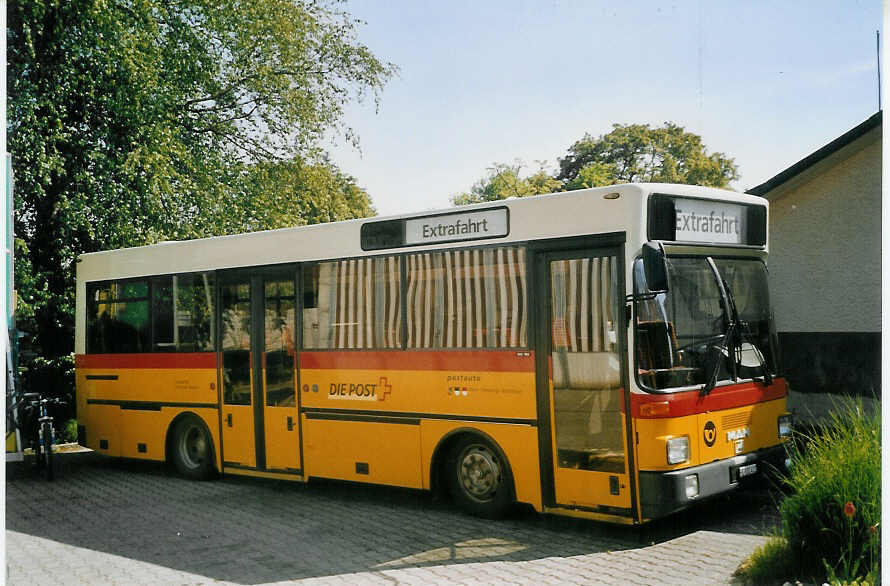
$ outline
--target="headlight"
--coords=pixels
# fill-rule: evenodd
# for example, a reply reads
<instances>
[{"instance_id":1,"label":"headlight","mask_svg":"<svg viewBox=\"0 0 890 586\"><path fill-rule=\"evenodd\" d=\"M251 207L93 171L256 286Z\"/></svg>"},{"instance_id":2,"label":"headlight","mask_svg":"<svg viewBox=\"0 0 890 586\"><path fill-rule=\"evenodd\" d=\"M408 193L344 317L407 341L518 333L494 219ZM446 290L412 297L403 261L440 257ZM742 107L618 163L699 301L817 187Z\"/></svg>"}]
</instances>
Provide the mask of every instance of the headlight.
<instances>
[{"instance_id":1,"label":"headlight","mask_svg":"<svg viewBox=\"0 0 890 586\"><path fill-rule=\"evenodd\" d=\"M667 463L671 465L681 463L687 461L689 458L689 436L682 436L668 439L667 442Z\"/></svg>"},{"instance_id":2,"label":"headlight","mask_svg":"<svg viewBox=\"0 0 890 586\"><path fill-rule=\"evenodd\" d=\"M778 436L781 438L790 437L792 433L793 422L791 414L785 414L778 417Z\"/></svg>"}]
</instances>

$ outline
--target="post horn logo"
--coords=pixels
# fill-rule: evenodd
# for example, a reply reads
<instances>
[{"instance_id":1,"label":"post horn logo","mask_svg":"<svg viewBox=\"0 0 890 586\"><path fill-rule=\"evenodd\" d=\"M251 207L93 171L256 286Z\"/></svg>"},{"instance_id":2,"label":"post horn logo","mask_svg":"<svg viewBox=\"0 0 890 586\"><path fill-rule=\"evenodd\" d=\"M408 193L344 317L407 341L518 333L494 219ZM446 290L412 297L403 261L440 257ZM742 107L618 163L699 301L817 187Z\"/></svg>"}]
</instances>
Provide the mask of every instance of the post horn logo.
<instances>
[{"instance_id":1,"label":"post horn logo","mask_svg":"<svg viewBox=\"0 0 890 586\"><path fill-rule=\"evenodd\" d=\"M705 444L709 447L713 446L716 440L717 435L716 430L715 424L711 421L707 421L704 427L704 433L703 433Z\"/></svg>"}]
</instances>

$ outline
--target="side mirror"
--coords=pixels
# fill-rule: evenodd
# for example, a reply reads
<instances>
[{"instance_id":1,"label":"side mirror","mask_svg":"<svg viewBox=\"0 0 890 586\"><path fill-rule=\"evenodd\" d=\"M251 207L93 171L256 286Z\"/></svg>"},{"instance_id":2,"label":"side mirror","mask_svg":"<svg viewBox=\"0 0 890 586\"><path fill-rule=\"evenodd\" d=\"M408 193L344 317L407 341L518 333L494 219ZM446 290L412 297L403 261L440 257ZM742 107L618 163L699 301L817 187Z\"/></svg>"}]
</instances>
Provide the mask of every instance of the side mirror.
<instances>
[{"instance_id":1,"label":"side mirror","mask_svg":"<svg viewBox=\"0 0 890 586\"><path fill-rule=\"evenodd\" d=\"M642 258L647 285L649 290L653 292L664 292L668 290L668 282L666 265L664 252L662 246L651 242L646 242L642 248Z\"/></svg>"}]
</instances>

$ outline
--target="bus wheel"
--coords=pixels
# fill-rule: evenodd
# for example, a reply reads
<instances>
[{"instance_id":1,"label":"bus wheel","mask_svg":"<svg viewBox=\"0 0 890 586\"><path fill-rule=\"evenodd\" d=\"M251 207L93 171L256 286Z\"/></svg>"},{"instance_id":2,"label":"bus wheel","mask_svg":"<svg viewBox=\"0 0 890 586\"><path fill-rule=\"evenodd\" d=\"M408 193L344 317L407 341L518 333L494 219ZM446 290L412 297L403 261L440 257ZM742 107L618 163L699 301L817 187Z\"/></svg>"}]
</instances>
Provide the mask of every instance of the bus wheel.
<instances>
[{"instance_id":1,"label":"bus wheel","mask_svg":"<svg viewBox=\"0 0 890 586\"><path fill-rule=\"evenodd\" d=\"M449 462L451 471L450 476L452 495L459 506L470 514L486 518L498 518L504 515L511 503L511 486L510 475L505 461L488 441L476 436L467 436L456 444Z\"/></svg>"},{"instance_id":2,"label":"bus wheel","mask_svg":"<svg viewBox=\"0 0 890 586\"><path fill-rule=\"evenodd\" d=\"M174 429L172 445L172 457L178 472L187 478L201 480L210 478L213 472L212 451L211 439L205 425L197 417L189 416L179 421Z\"/></svg>"}]
</instances>

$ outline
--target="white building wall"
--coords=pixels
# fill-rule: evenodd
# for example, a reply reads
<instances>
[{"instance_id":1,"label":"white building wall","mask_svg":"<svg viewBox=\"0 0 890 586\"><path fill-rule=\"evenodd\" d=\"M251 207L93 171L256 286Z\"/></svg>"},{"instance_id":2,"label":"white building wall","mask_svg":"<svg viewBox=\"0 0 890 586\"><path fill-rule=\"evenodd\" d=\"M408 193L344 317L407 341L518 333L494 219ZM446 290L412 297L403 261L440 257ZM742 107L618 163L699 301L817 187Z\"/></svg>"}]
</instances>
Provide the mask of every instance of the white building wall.
<instances>
[{"instance_id":1,"label":"white building wall","mask_svg":"<svg viewBox=\"0 0 890 586\"><path fill-rule=\"evenodd\" d=\"M771 290L777 330L783 332L880 332L881 283L881 125L866 134L766 195L770 202L770 270Z\"/></svg>"}]
</instances>

